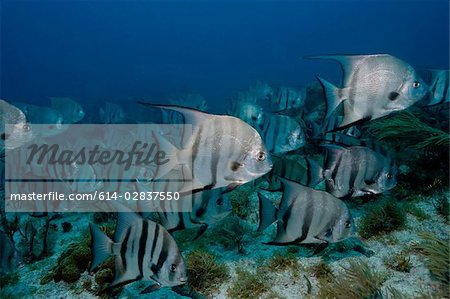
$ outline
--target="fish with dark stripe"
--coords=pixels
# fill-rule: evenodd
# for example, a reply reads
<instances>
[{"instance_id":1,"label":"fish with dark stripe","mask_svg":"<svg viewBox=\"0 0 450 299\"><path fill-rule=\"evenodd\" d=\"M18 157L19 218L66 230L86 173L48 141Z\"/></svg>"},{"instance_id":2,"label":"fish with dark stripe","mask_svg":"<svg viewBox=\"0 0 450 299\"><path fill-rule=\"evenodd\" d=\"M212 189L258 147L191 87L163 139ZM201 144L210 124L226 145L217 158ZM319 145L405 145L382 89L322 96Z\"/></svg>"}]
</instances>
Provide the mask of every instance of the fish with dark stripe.
<instances>
[{"instance_id":1,"label":"fish with dark stripe","mask_svg":"<svg viewBox=\"0 0 450 299\"><path fill-rule=\"evenodd\" d=\"M90 271L95 269L111 255L115 256L115 276L114 280L109 287L123 285L138 280L151 281L155 284L147 290L153 290L163 287L171 287L184 284L187 280L186 271L186 267L177 245L174 239L161 225L141 217L134 213L128 212L120 212L118 218L117 226L113 240L109 239L96 225L90 224L90 230L92 238L91 249L93 256Z\"/></svg>"},{"instance_id":2,"label":"fish with dark stripe","mask_svg":"<svg viewBox=\"0 0 450 299\"><path fill-rule=\"evenodd\" d=\"M275 207L270 200L260 193L258 193L260 214L260 221L258 230L262 231L273 223L277 221L277 233L275 239L267 244L274 245L307 244L322 244L338 242L343 240L353 235L354 231L353 221L350 212L343 202L326 192L315 190L292 181L281 179L283 187L283 195L278 209Z\"/></svg>"},{"instance_id":3,"label":"fish with dark stripe","mask_svg":"<svg viewBox=\"0 0 450 299\"><path fill-rule=\"evenodd\" d=\"M299 123L289 116L274 114L265 114L263 125L260 127L256 127L259 133L260 133L267 148L271 153L280 154L295 150L305 145L305 135L303 130Z\"/></svg>"},{"instance_id":4,"label":"fish with dark stripe","mask_svg":"<svg viewBox=\"0 0 450 299\"><path fill-rule=\"evenodd\" d=\"M346 147L328 144L323 146L326 152L323 169L318 169L326 183L326 191L339 198L357 197L369 194L379 194L391 189L396 185L397 168L393 159L388 154L386 156L367 147L361 146L354 146Z\"/></svg>"},{"instance_id":5,"label":"fish with dark stripe","mask_svg":"<svg viewBox=\"0 0 450 299\"><path fill-rule=\"evenodd\" d=\"M141 104L152 107L174 111L183 115L184 123L192 125L192 135L183 148L179 149L172 145L162 136L156 136L155 141L163 151L167 153L168 163L159 166L157 178L162 177L176 167L182 166L189 169L191 183L184 192L199 192L204 190L225 187L232 188L255 179L270 171L272 163L269 155L259 133L245 122L233 116L208 114L197 110L177 106L159 105L154 105L140 102ZM187 179L183 177L179 179Z\"/></svg>"},{"instance_id":6,"label":"fish with dark stripe","mask_svg":"<svg viewBox=\"0 0 450 299\"><path fill-rule=\"evenodd\" d=\"M317 77L323 89L325 95L326 113L326 119L337 111L339 106L343 105L343 120L335 130L344 129L366 120L373 120L397 111L405 109L424 98L428 91L428 87L411 65L393 56L386 54L376 54L374 55L336 55L314 56L309 58L331 59L339 62L343 71L342 87L337 87L323 78Z\"/></svg>"}]
</instances>

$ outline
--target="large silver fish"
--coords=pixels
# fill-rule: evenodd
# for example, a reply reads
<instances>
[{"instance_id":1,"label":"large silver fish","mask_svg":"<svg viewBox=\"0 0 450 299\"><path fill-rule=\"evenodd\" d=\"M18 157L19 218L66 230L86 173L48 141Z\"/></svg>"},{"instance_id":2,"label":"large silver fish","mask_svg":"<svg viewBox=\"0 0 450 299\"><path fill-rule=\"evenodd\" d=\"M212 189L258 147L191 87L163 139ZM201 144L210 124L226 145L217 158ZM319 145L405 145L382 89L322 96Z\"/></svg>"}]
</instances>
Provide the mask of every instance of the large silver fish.
<instances>
[{"instance_id":1,"label":"large silver fish","mask_svg":"<svg viewBox=\"0 0 450 299\"><path fill-rule=\"evenodd\" d=\"M393 160L367 147L361 146L351 146L346 148L341 146L333 145L324 145L327 154L324 160L324 166L321 172L326 183L326 191L339 198L363 196L369 194L378 194L391 189L396 185L397 168Z\"/></svg>"},{"instance_id":2,"label":"large silver fish","mask_svg":"<svg viewBox=\"0 0 450 299\"><path fill-rule=\"evenodd\" d=\"M69 98L61 97L50 97L51 104L51 108L56 110L62 114L64 121L64 123L69 124L76 123L82 120L85 116L85 112L79 103Z\"/></svg>"},{"instance_id":3,"label":"large silver fish","mask_svg":"<svg viewBox=\"0 0 450 299\"><path fill-rule=\"evenodd\" d=\"M262 126L257 128L258 132L260 133L267 148L271 153L280 154L295 150L305 145L305 135L300 125L292 118L288 116L275 114L268 114L266 113L264 117L264 122Z\"/></svg>"},{"instance_id":4,"label":"large silver fish","mask_svg":"<svg viewBox=\"0 0 450 299\"><path fill-rule=\"evenodd\" d=\"M115 277L109 288L122 284L128 283L139 280L155 282L160 287L171 287L184 284L187 280L186 271L186 266L175 241L171 235L160 225L130 212L119 212L117 224L113 241L102 231L94 225L90 223L90 230L92 238L91 251L93 256L90 271L95 269L111 255L115 256Z\"/></svg>"},{"instance_id":5,"label":"large silver fish","mask_svg":"<svg viewBox=\"0 0 450 299\"><path fill-rule=\"evenodd\" d=\"M405 109L422 99L428 93L428 87L415 71L414 68L405 62L393 56L386 54L378 54L374 55L346 55L314 56L310 58L330 59L338 61L343 69L343 86L339 88L322 78L318 78L324 90L326 101L327 111L326 116L329 117L342 102L343 105L343 120L337 129L348 127L359 121L375 119L389 114L393 112Z\"/></svg>"},{"instance_id":6,"label":"large silver fish","mask_svg":"<svg viewBox=\"0 0 450 299\"><path fill-rule=\"evenodd\" d=\"M450 94L449 90L450 80L450 70L430 70L431 75L430 86L430 92L428 101L425 106L432 106L450 102Z\"/></svg>"},{"instance_id":7,"label":"large silver fish","mask_svg":"<svg viewBox=\"0 0 450 299\"><path fill-rule=\"evenodd\" d=\"M191 109L174 106L155 105L142 103L151 107L171 110L181 113L186 124L192 124L192 135L181 150L177 149L161 136L156 137L156 141L167 154L169 161L158 169L159 176L163 176L179 164L190 168L192 183L190 188L196 192L206 189L211 189L223 187L235 187L255 179L270 171L272 164L271 159L259 134L256 130L243 121L235 117L223 115L214 115Z\"/></svg>"},{"instance_id":8,"label":"large silver fish","mask_svg":"<svg viewBox=\"0 0 450 299\"><path fill-rule=\"evenodd\" d=\"M31 125L27 121L25 114L18 108L10 104L3 100L0 100L0 130L1 134L0 143L0 149L13 149L19 147L24 144L32 140L34 136ZM5 125L9 124L13 126L8 127L8 132L4 131L6 130Z\"/></svg>"},{"instance_id":9,"label":"large silver fish","mask_svg":"<svg viewBox=\"0 0 450 299\"><path fill-rule=\"evenodd\" d=\"M351 236L354 232L353 221L350 212L343 202L326 192L313 189L285 179L281 179L283 184L283 195L278 209L275 207L270 200L258 192L260 207L260 222L258 230L261 231L273 223L277 221L277 233L275 239L267 244L278 245L303 244L315 244L339 242Z\"/></svg>"}]
</instances>

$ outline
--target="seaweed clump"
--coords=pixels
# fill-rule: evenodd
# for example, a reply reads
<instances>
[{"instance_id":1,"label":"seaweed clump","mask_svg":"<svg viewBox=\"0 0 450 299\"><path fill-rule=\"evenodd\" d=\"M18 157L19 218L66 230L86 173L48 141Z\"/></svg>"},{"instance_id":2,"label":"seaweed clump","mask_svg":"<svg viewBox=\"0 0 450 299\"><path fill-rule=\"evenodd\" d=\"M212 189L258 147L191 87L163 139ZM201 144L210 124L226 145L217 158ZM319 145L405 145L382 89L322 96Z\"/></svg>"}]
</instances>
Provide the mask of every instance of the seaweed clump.
<instances>
[{"instance_id":1,"label":"seaweed clump","mask_svg":"<svg viewBox=\"0 0 450 299\"><path fill-rule=\"evenodd\" d=\"M41 279L41 284L45 284L53 280L57 282L62 280L69 283L74 283L80 278L82 273L87 269L88 265L91 260L91 252L89 244L89 238L87 238L78 244L71 244L68 249L61 254L56 263L50 272L46 273Z\"/></svg>"},{"instance_id":2,"label":"seaweed clump","mask_svg":"<svg viewBox=\"0 0 450 299\"><path fill-rule=\"evenodd\" d=\"M222 225L216 226L213 234L217 240L225 249L230 250L237 248L238 252L242 254L245 253L244 247L245 243L245 237L252 231L247 223L235 216L225 218L222 222Z\"/></svg>"},{"instance_id":3,"label":"seaweed clump","mask_svg":"<svg viewBox=\"0 0 450 299\"><path fill-rule=\"evenodd\" d=\"M290 270L294 278L298 278L300 275L300 265L297 260L294 254L287 253L283 255L277 252L274 256L267 260L265 264L260 267L260 270L266 270L270 272L279 272L283 271Z\"/></svg>"},{"instance_id":4,"label":"seaweed clump","mask_svg":"<svg viewBox=\"0 0 450 299\"><path fill-rule=\"evenodd\" d=\"M263 294L274 295L269 284L267 279L261 272L257 271L254 273L244 270L240 268L236 268L236 273L237 275L233 281L233 284L228 288L227 293L229 298L243 299L247 299L260 298Z\"/></svg>"},{"instance_id":5,"label":"seaweed clump","mask_svg":"<svg viewBox=\"0 0 450 299\"><path fill-rule=\"evenodd\" d=\"M359 224L359 235L366 239L379 235L389 233L393 231L403 229L406 225L406 213L396 201L392 199L388 199L378 203L371 204L367 207L366 212L361 218Z\"/></svg>"},{"instance_id":6,"label":"seaweed clump","mask_svg":"<svg viewBox=\"0 0 450 299\"><path fill-rule=\"evenodd\" d=\"M450 275L449 246L448 240L440 239L432 234L427 232L423 232L418 235L424 240L417 245L417 249L421 251L426 258L424 262L434 278L440 282L443 295L448 295Z\"/></svg>"},{"instance_id":7,"label":"seaweed clump","mask_svg":"<svg viewBox=\"0 0 450 299\"><path fill-rule=\"evenodd\" d=\"M402 272L409 273L411 269L412 266L410 256L409 256L404 252L400 252L395 255L386 259L385 262L386 266L397 271Z\"/></svg>"},{"instance_id":8,"label":"seaweed clump","mask_svg":"<svg viewBox=\"0 0 450 299\"><path fill-rule=\"evenodd\" d=\"M399 145L417 150L448 152L448 145L450 142L450 136L448 132L445 132L438 128L433 127L423 122L415 115L408 111L402 111L393 117L380 119L370 123L368 132L380 140L385 140L391 142L398 143Z\"/></svg>"},{"instance_id":9,"label":"seaweed clump","mask_svg":"<svg viewBox=\"0 0 450 299\"><path fill-rule=\"evenodd\" d=\"M229 271L225 264L218 263L214 255L204 250L199 249L192 252L186 257L186 261L188 277L188 285L196 291L208 296L222 283L229 278Z\"/></svg>"},{"instance_id":10,"label":"seaweed clump","mask_svg":"<svg viewBox=\"0 0 450 299\"><path fill-rule=\"evenodd\" d=\"M374 270L365 262L361 260L358 261L350 259L348 267L343 267L344 271L342 274L335 276L330 276L329 281L321 283L321 287L319 295L320 298L334 298L338 299L341 298L345 299L374 298L381 298L382 294L381 287L386 279L385 275Z\"/></svg>"}]
</instances>

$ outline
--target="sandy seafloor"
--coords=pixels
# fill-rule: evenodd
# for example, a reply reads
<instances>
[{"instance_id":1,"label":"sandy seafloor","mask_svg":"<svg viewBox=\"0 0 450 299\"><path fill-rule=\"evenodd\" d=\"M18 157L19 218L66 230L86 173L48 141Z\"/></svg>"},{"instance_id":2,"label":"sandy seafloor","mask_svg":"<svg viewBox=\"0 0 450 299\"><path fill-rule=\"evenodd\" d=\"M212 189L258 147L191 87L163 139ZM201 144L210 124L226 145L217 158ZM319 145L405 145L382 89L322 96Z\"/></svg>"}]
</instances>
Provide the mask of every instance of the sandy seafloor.
<instances>
[{"instance_id":1,"label":"sandy seafloor","mask_svg":"<svg viewBox=\"0 0 450 299\"><path fill-rule=\"evenodd\" d=\"M343 255L336 252L336 260L328 262L334 274L338 275L348 263L349 259L360 258L368 262L371 267L388 275L382 289L393 287L399 291L407 298L426 292L431 293L438 288L438 283L432 279L428 270L425 266L423 256L411 252L411 259L412 268L409 273L399 272L386 267L385 259L392 256L401 251L420 241L419 232L427 231L442 237L448 236L449 227L438 213L433 205L432 196L416 203L429 217L425 220L419 220L411 214L407 214L407 225L406 229L371 239L362 241L365 248L371 254L363 254L359 252L348 252ZM82 286L82 281L91 280L95 286L94 278L89 273L84 272L78 282L71 284L61 281L57 283L52 281L44 285L39 284L41 277L51 269L62 252L81 235L86 233L88 229L87 215L73 213L65 214L63 218L55 220L55 224L59 225L65 221L72 223L73 227L69 233L58 233L52 256L29 265L21 266L18 284L8 286L0 293L10 298L99 298ZM282 298L316 298L319 290L318 280L311 271L311 267L321 262L322 256L309 256L300 252L297 256L301 271L296 279L289 270L269 273L269 283L273 291ZM286 247L265 245L261 243L267 241L274 232L273 225L261 235L247 239L244 254L240 254L235 250L225 250L219 245L207 248L217 255L219 261L225 263L230 269L231 276L235 275L236 266L249 271L255 271L258 263L273 256L277 252L282 253L286 252ZM142 282L136 282L125 286L118 298L186 298L168 289L163 289L152 293L139 295L139 291L148 284ZM227 289L234 283L232 278L217 287L218 291L213 294L212 298L227 298ZM252 194L251 199L255 206L255 212L250 217L250 221L254 220L252 227L255 231L257 227L256 221L257 217L256 194ZM361 210L352 210L357 224ZM307 295L307 281L305 275L311 283L311 294ZM190 249L182 248L184 253Z\"/></svg>"}]
</instances>

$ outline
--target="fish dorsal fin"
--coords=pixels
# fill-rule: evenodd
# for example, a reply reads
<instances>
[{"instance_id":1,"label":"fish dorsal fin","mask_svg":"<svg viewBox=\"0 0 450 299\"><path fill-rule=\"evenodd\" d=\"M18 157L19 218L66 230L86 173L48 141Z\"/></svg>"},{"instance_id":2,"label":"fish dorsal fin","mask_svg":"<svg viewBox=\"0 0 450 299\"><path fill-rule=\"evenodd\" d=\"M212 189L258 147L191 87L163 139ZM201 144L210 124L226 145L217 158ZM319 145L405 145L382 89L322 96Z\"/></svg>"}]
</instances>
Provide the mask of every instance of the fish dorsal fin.
<instances>
[{"instance_id":1,"label":"fish dorsal fin","mask_svg":"<svg viewBox=\"0 0 450 299\"><path fill-rule=\"evenodd\" d=\"M133 212L118 212L118 217L116 229L114 236L114 241L116 242L120 242L125 234L128 228L134 225L140 221L142 221L142 218L137 214Z\"/></svg>"},{"instance_id":2,"label":"fish dorsal fin","mask_svg":"<svg viewBox=\"0 0 450 299\"><path fill-rule=\"evenodd\" d=\"M291 206L292 202L296 199L297 195L301 192L303 188L307 188L306 187L294 181L284 178L280 177L280 179L282 183L283 194L279 209L281 213L283 213Z\"/></svg>"},{"instance_id":3,"label":"fish dorsal fin","mask_svg":"<svg viewBox=\"0 0 450 299\"><path fill-rule=\"evenodd\" d=\"M144 106L169 110L175 111L181 113L183 116L186 124L192 124L193 127L197 127L206 120L211 117L211 115L202 111L191 108L181 107L183 106L171 105L160 105L142 102L140 100L138 103Z\"/></svg>"},{"instance_id":4,"label":"fish dorsal fin","mask_svg":"<svg viewBox=\"0 0 450 299\"><path fill-rule=\"evenodd\" d=\"M386 56L388 54L372 54L370 55L327 55L313 56L309 56L306 58L317 59L323 59L334 60L340 63L343 73L343 78L342 83L344 87L348 81L350 75L355 68L364 60L370 57Z\"/></svg>"}]
</instances>

